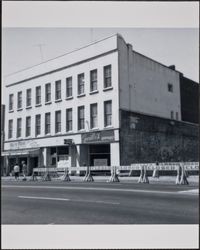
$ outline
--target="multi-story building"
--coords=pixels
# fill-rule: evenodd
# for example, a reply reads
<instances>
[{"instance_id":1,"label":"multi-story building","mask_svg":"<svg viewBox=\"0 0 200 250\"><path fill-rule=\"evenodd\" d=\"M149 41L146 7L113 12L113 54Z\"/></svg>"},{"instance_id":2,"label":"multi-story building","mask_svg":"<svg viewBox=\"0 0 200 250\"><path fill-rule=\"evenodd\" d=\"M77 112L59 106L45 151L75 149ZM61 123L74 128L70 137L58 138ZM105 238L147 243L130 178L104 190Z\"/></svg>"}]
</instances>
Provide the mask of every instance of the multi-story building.
<instances>
[{"instance_id":1,"label":"multi-story building","mask_svg":"<svg viewBox=\"0 0 200 250\"><path fill-rule=\"evenodd\" d=\"M187 141L182 132L183 128L181 103L180 80L182 74L171 67L166 66L134 51L131 45L126 43L120 34L116 34L64 55L11 75L6 80L6 93L8 97L5 124L6 129L4 154L7 158L9 167L16 161L26 160L30 172L33 167L56 166L111 165L129 164L135 162L162 160L173 160L183 155L183 148L177 149L179 139ZM189 143L188 147L197 146L197 134L193 134ZM188 135L190 138L190 130L197 131L197 124L187 124ZM196 148L191 151L190 158L196 158ZM169 155L170 150L174 152L170 143L176 147L176 154ZM167 132L169 136L166 144L165 140ZM172 135L175 127L177 131L175 135ZM168 155L162 154L167 150Z\"/></svg>"}]
</instances>

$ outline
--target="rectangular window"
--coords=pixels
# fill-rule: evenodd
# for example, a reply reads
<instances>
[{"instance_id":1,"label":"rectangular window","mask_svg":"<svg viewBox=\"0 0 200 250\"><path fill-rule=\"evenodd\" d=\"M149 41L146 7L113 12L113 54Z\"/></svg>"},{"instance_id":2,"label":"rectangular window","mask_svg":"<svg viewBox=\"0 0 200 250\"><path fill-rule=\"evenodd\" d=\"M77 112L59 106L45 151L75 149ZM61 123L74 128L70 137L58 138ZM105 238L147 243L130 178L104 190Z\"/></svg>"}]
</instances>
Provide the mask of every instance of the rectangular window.
<instances>
[{"instance_id":1,"label":"rectangular window","mask_svg":"<svg viewBox=\"0 0 200 250\"><path fill-rule=\"evenodd\" d=\"M50 102L51 100L51 83L47 83L45 86L45 102Z\"/></svg>"},{"instance_id":2,"label":"rectangular window","mask_svg":"<svg viewBox=\"0 0 200 250\"><path fill-rule=\"evenodd\" d=\"M80 74L78 76L78 95L84 94L84 73Z\"/></svg>"},{"instance_id":3,"label":"rectangular window","mask_svg":"<svg viewBox=\"0 0 200 250\"><path fill-rule=\"evenodd\" d=\"M61 80L59 80L55 82L55 100L61 100Z\"/></svg>"},{"instance_id":4,"label":"rectangular window","mask_svg":"<svg viewBox=\"0 0 200 250\"><path fill-rule=\"evenodd\" d=\"M168 84L168 92L173 92L173 84L169 83Z\"/></svg>"},{"instance_id":5,"label":"rectangular window","mask_svg":"<svg viewBox=\"0 0 200 250\"><path fill-rule=\"evenodd\" d=\"M13 110L14 96L14 94L10 94L9 97L9 111Z\"/></svg>"},{"instance_id":6,"label":"rectangular window","mask_svg":"<svg viewBox=\"0 0 200 250\"><path fill-rule=\"evenodd\" d=\"M45 134L50 134L51 130L51 114L49 113L45 113Z\"/></svg>"},{"instance_id":7,"label":"rectangular window","mask_svg":"<svg viewBox=\"0 0 200 250\"><path fill-rule=\"evenodd\" d=\"M174 119L174 113L175 112L171 111L171 119Z\"/></svg>"},{"instance_id":8,"label":"rectangular window","mask_svg":"<svg viewBox=\"0 0 200 250\"><path fill-rule=\"evenodd\" d=\"M67 131L72 131L72 108L68 109L66 111L66 131L69 132Z\"/></svg>"},{"instance_id":9,"label":"rectangular window","mask_svg":"<svg viewBox=\"0 0 200 250\"><path fill-rule=\"evenodd\" d=\"M84 106L80 106L79 108L78 106L78 130L80 130L85 128L85 123L84 110Z\"/></svg>"},{"instance_id":10,"label":"rectangular window","mask_svg":"<svg viewBox=\"0 0 200 250\"><path fill-rule=\"evenodd\" d=\"M68 77L67 79L66 77L66 97L69 98L67 97L72 97L72 77Z\"/></svg>"},{"instance_id":11,"label":"rectangular window","mask_svg":"<svg viewBox=\"0 0 200 250\"><path fill-rule=\"evenodd\" d=\"M42 104L41 103L41 86L37 86L36 89L36 105Z\"/></svg>"},{"instance_id":12,"label":"rectangular window","mask_svg":"<svg viewBox=\"0 0 200 250\"><path fill-rule=\"evenodd\" d=\"M8 127L8 137L9 139L13 137L13 120L9 120Z\"/></svg>"},{"instance_id":13,"label":"rectangular window","mask_svg":"<svg viewBox=\"0 0 200 250\"><path fill-rule=\"evenodd\" d=\"M35 132L36 136L40 135L41 133L41 115L39 114L35 116Z\"/></svg>"},{"instance_id":14,"label":"rectangular window","mask_svg":"<svg viewBox=\"0 0 200 250\"><path fill-rule=\"evenodd\" d=\"M22 125L22 118L18 118L17 121L17 138L20 137L21 137Z\"/></svg>"},{"instance_id":15,"label":"rectangular window","mask_svg":"<svg viewBox=\"0 0 200 250\"><path fill-rule=\"evenodd\" d=\"M26 106L29 107L31 106L31 89L27 89L27 90L26 94L27 92L26 101Z\"/></svg>"},{"instance_id":16,"label":"rectangular window","mask_svg":"<svg viewBox=\"0 0 200 250\"><path fill-rule=\"evenodd\" d=\"M93 104L91 104L90 107L90 127L92 128L96 128L98 127L97 120L97 103Z\"/></svg>"},{"instance_id":17,"label":"rectangular window","mask_svg":"<svg viewBox=\"0 0 200 250\"><path fill-rule=\"evenodd\" d=\"M61 111L56 111L55 114L55 133L57 133L61 132Z\"/></svg>"},{"instance_id":18,"label":"rectangular window","mask_svg":"<svg viewBox=\"0 0 200 250\"><path fill-rule=\"evenodd\" d=\"M17 108L20 109L22 108L22 91L18 92L18 99L17 104Z\"/></svg>"},{"instance_id":19,"label":"rectangular window","mask_svg":"<svg viewBox=\"0 0 200 250\"><path fill-rule=\"evenodd\" d=\"M97 90L97 69L90 71L90 91L92 92Z\"/></svg>"},{"instance_id":20,"label":"rectangular window","mask_svg":"<svg viewBox=\"0 0 200 250\"><path fill-rule=\"evenodd\" d=\"M104 104L104 125L105 127L113 125L112 124L112 101L105 101Z\"/></svg>"},{"instance_id":21,"label":"rectangular window","mask_svg":"<svg viewBox=\"0 0 200 250\"><path fill-rule=\"evenodd\" d=\"M31 134L31 117L29 116L30 117L26 117L26 137L30 136Z\"/></svg>"},{"instance_id":22,"label":"rectangular window","mask_svg":"<svg viewBox=\"0 0 200 250\"><path fill-rule=\"evenodd\" d=\"M107 65L109 66L105 66L104 69L104 88L107 88L112 86L111 71L111 65Z\"/></svg>"}]
</instances>

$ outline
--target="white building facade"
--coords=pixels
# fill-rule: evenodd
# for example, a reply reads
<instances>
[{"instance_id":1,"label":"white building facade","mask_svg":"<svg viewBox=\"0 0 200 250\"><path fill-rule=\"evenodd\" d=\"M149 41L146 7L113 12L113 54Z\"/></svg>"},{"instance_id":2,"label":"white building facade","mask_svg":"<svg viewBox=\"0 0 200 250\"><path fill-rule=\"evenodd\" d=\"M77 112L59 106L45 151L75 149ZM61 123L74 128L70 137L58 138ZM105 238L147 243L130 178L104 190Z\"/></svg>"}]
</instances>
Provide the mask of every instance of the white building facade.
<instances>
[{"instance_id":1,"label":"white building facade","mask_svg":"<svg viewBox=\"0 0 200 250\"><path fill-rule=\"evenodd\" d=\"M33 167L53 167L95 165L120 165L120 110L126 110L171 119L181 120L179 73L132 50L132 46L126 43L121 35L117 34L64 55L11 75L6 78L6 94L8 98L6 105L4 154L7 159L7 164L11 170L15 162L26 161L30 173Z\"/></svg>"}]
</instances>

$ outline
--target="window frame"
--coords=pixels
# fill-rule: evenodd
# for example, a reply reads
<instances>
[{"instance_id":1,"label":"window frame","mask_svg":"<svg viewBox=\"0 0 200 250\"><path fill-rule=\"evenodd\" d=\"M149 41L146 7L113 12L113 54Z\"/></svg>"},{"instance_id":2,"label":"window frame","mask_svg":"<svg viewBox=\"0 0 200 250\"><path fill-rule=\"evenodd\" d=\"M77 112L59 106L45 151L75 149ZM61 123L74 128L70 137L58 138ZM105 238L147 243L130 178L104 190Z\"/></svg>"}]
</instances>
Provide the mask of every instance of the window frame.
<instances>
[{"instance_id":1,"label":"window frame","mask_svg":"<svg viewBox=\"0 0 200 250\"><path fill-rule=\"evenodd\" d=\"M67 110L66 108L66 132L72 131L73 129L73 113L72 108L68 108ZM71 111L71 119L69 119L69 114ZM70 125L68 124L71 124L71 128L70 130Z\"/></svg>"},{"instance_id":2,"label":"window frame","mask_svg":"<svg viewBox=\"0 0 200 250\"><path fill-rule=\"evenodd\" d=\"M112 126L112 100L107 100L109 101L104 101L104 127L108 127ZM108 104L110 104L110 113L107 113L106 106ZM110 123L108 122L109 120L110 122ZM110 120L109 118L110 116Z\"/></svg>"},{"instance_id":3,"label":"window frame","mask_svg":"<svg viewBox=\"0 0 200 250\"><path fill-rule=\"evenodd\" d=\"M46 113L45 114L45 135L47 135L51 133L51 114L52 113L48 112ZM47 117L49 117L49 123L47 123L48 119L47 121ZM47 129L47 128L49 128L48 132Z\"/></svg>"},{"instance_id":4,"label":"window frame","mask_svg":"<svg viewBox=\"0 0 200 250\"><path fill-rule=\"evenodd\" d=\"M71 98L73 95L72 80L72 75L71 77L67 77L66 80L66 98ZM71 96L70 94L71 91Z\"/></svg>"},{"instance_id":5,"label":"window frame","mask_svg":"<svg viewBox=\"0 0 200 250\"><path fill-rule=\"evenodd\" d=\"M45 103L47 103L51 102L51 83L46 83L45 86Z\"/></svg>"},{"instance_id":6,"label":"window frame","mask_svg":"<svg viewBox=\"0 0 200 250\"><path fill-rule=\"evenodd\" d=\"M85 74L83 73L80 74L79 73L77 78L78 84L78 96L86 94L85 93Z\"/></svg>"},{"instance_id":7,"label":"window frame","mask_svg":"<svg viewBox=\"0 0 200 250\"><path fill-rule=\"evenodd\" d=\"M30 137L31 136L31 116L27 116L26 119L26 137ZM30 126L28 126L29 124Z\"/></svg>"},{"instance_id":8,"label":"window frame","mask_svg":"<svg viewBox=\"0 0 200 250\"><path fill-rule=\"evenodd\" d=\"M32 105L32 89L30 88L26 90L26 107L31 107Z\"/></svg>"},{"instance_id":9,"label":"window frame","mask_svg":"<svg viewBox=\"0 0 200 250\"><path fill-rule=\"evenodd\" d=\"M98 73L97 69L93 69L95 70L91 70L90 73L90 92L93 92L98 90L97 84L98 82ZM93 80L93 74L97 74L94 76L96 76ZM95 85L96 88L94 88Z\"/></svg>"},{"instance_id":10,"label":"window frame","mask_svg":"<svg viewBox=\"0 0 200 250\"><path fill-rule=\"evenodd\" d=\"M57 110L56 112L55 110L55 134L60 133L61 133L62 129L61 125L62 123L62 118L61 114L62 114L61 110ZM59 114L61 116L58 117ZM59 118L60 120L57 119Z\"/></svg>"},{"instance_id":11,"label":"window frame","mask_svg":"<svg viewBox=\"0 0 200 250\"><path fill-rule=\"evenodd\" d=\"M17 118L17 130L16 133L17 131L16 136L18 138L22 137L22 118ZM20 123L20 127L19 125Z\"/></svg>"},{"instance_id":12,"label":"window frame","mask_svg":"<svg viewBox=\"0 0 200 250\"><path fill-rule=\"evenodd\" d=\"M40 135L41 135L41 114L37 114L36 116L35 114L35 135L36 137ZM38 117L39 119L39 124L38 121ZM38 132L39 130L39 134Z\"/></svg>"},{"instance_id":13,"label":"window frame","mask_svg":"<svg viewBox=\"0 0 200 250\"><path fill-rule=\"evenodd\" d=\"M84 130L85 128L85 106L81 105L83 106L79 106L78 109L78 130ZM83 117L81 117L81 112L82 110Z\"/></svg>"},{"instance_id":14,"label":"window frame","mask_svg":"<svg viewBox=\"0 0 200 250\"><path fill-rule=\"evenodd\" d=\"M9 111L13 111L14 105L14 94L9 94Z\"/></svg>"},{"instance_id":15,"label":"window frame","mask_svg":"<svg viewBox=\"0 0 200 250\"><path fill-rule=\"evenodd\" d=\"M13 137L13 119L9 119L8 122L8 139L14 138Z\"/></svg>"},{"instance_id":16,"label":"window frame","mask_svg":"<svg viewBox=\"0 0 200 250\"><path fill-rule=\"evenodd\" d=\"M36 90L35 95L35 103L36 105L40 105L41 103L41 86L36 86L35 92ZM38 89L39 91L39 96L38 93ZM38 101L39 98L39 103Z\"/></svg>"},{"instance_id":17,"label":"window frame","mask_svg":"<svg viewBox=\"0 0 200 250\"><path fill-rule=\"evenodd\" d=\"M112 65L110 64L105 66L104 67L104 72L103 70L104 78L104 89L111 88L112 86ZM107 77L106 72L107 69L109 69L109 73L110 73ZM108 81L107 83L108 79L110 79L109 83L108 85Z\"/></svg>"},{"instance_id":18,"label":"window frame","mask_svg":"<svg viewBox=\"0 0 200 250\"><path fill-rule=\"evenodd\" d=\"M173 88L173 84L172 83L168 83L168 92L173 93L174 89Z\"/></svg>"},{"instance_id":19,"label":"window frame","mask_svg":"<svg viewBox=\"0 0 200 250\"><path fill-rule=\"evenodd\" d=\"M55 80L55 101L63 99L62 98L62 87L61 80L57 80L56 82Z\"/></svg>"},{"instance_id":20,"label":"window frame","mask_svg":"<svg viewBox=\"0 0 200 250\"><path fill-rule=\"evenodd\" d=\"M90 128L93 129L98 128L98 104L96 103L92 103L94 104L90 104ZM96 109L96 113L93 113L94 109L93 110L94 106Z\"/></svg>"},{"instance_id":21,"label":"window frame","mask_svg":"<svg viewBox=\"0 0 200 250\"><path fill-rule=\"evenodd\" d=\"M17 96L17 107L18 111L20 109L22 109L22 91L18 91ZM19 106L19 104L20 104L20 105Z\"/></svg>"}]
</instances>

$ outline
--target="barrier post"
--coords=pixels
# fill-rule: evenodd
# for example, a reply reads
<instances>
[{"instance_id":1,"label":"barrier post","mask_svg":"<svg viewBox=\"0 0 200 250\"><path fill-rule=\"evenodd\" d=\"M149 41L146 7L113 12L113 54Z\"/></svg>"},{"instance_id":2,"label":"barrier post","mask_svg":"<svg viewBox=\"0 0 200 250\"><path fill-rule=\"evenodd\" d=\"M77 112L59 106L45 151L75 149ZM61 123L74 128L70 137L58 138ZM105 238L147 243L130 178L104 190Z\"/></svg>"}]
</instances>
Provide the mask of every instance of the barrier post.
<instances>
[{"instance_id":1,"label":"barrier post","mask_svg":"<svg viewBox=\"0 0 200 250\"><path fill-rule=\"evenodd\" d=\"M107 181L110 182L119 182L119 180L118 176L116 172L116 167L115 166L111 166L111 176L109 180Z\"/></svg>"},{"instance_id":2,"label":"barrier post","mask_svg":"<svg viewBox=\"0 0 200 250\"><path fill-rule=\"evenodd\" d=\"M188 185L189 183L187 179L187 178L184 165L182 163L181 165L181 175L179 184L184 185Z\"/></svg>"},{"instance_id":3,"label":"barrier post","mask_svg":"<svg viewBox=\"0 0 200 250\"><path fill-rule=\"evenodd\" d=\"M62 177L62 181L67 181L67 182L71 181L70 177L69 176L69 172L68 168L66 168L63 176Z\"/></svg>"},{"instance_id":4,"label":"barrier post","mask_svg":"<svg viewBox=\"0 0 200 250\"><path fill-rule=\"evenodd\" d=\"M49 168L46 168L46 170L42 180L45 181L51 181L51 178L48 170L47 169Z\"/></svg>"},{"instance_id":5,"label":"barrier post","mask_svg":"<svg viewBox=\"0 0 200 250\"><path fill-rule=\"evenodd\" d=\"M90 168L91 167L87 166L86 174L83 180L84 181L89 182L93 182L94 180L91 173Z\"/></svg>"}]
</instances>

